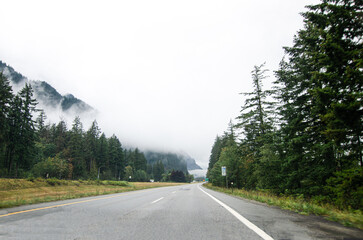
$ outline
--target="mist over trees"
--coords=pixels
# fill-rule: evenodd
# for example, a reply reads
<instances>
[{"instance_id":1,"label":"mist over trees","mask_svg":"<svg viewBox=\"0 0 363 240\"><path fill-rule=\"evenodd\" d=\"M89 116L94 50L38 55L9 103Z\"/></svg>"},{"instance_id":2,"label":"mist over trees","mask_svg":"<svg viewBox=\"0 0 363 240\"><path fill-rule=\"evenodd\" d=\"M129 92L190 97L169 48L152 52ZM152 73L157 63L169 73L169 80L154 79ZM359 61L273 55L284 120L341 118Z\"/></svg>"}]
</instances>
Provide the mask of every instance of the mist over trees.
<instances>
[{"instance_id":1,"label":"mist over trees","mask_svg":"<svg viewBox=\"0 0 363 240\"><path fill-rule=\"evenodd\" d=\"M252 72L253 92L243 94L246 98L235 124L230 123L227 131L221 136L216 137L211 153L207 176L214 185L225 186L225 177L221 177L221 166L227 166L227 179L239 188L252 189L265 189L278 194L292 194L317 199L324 202L333 202L341 208L363 209L362 132L362 92L362 58L362 5L360 1L350 0L324 0L319 4L308 7L308 11L302 14L304 18L304 28L297 33L292 47L285 47L286 55L275 74L276 79L271 90L264 90L263 83L268 73L263 64L255 67Z\"/></svg>"},{"instance_id":2,"label":"mist over trees","mask_svg":"<svg viewBox=\"0 0 363 240\"><path fill-rule=\"evenodd\" d=\"M0 177L13 177L17 178L32 177L67 179L104 179L136 181L149 181L153 179L157 181L192 181L193 177L188 174L185 162L180 163L178 159L171 159L163 164L162 158L148 163L143 153L138 149L125 149L115 134L108 138L99 127L97 121L93 122L88 130L84 130L80 117L75 117L69 130L65 121L61 121L56 124L47 123L47 118L45 112L36 108L36 103L31 85L27 84L19 93L14 94L7 78L0 71L0 173Z\"/></svg>"}]
</instances>

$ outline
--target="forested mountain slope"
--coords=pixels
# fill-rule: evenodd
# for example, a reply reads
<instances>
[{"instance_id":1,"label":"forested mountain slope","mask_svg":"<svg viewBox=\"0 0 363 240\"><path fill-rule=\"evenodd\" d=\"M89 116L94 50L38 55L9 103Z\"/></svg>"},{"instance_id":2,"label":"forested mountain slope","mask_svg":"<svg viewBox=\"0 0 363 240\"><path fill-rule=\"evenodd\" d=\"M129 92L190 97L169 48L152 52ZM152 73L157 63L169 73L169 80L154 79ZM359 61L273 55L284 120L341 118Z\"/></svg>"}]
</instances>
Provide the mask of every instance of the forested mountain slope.
<instances>
[{"instance_id":1,"label":"forested mountain slope","mask_svg":"<svg viewBox=\"0 0 363 240\"><path fill-rule=\"evenodd\" d=\"M15 91L24 87L25 83L30 83L33 89L35 98L38 102L39 107L45 110L47 114L51 111L59 110L63 113L75 114L80 115L84 113L90 113L95 111L92 107L83 101L75 97L71 94L62 95L53 87L45 81L38 81L30 80L24 76L20 73L16 71L10 66L0 60L0 70L7 78L9 80Z\"/></svg>"}]
</instances>

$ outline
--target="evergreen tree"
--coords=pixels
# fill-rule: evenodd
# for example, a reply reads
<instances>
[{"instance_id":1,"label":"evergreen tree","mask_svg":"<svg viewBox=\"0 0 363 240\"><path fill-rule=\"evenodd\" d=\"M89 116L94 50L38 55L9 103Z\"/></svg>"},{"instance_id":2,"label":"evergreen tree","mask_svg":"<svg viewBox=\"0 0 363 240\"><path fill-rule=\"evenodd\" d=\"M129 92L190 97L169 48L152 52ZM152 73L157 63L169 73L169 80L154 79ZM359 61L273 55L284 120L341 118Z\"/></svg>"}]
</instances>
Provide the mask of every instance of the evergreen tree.
<instances>
[{"instance_id":1,"label":"evergreen tree","mask_svg":"<svg viewBox=\"0 0 363 240\"><path fill-rule=\"evenodd\" d=\"M96 120L92 122L92 124L87 132L86 131L85 138L85 156L88 172L91 177L91 178L95 178L98 172L96 161L97 156L99 148L98 143L99 145L98 139L99 141L100 130L98 126L97 122Z\"/></svg>"},{"instance_id":2,"label":"evergreen tree","mask_svg":"<svg viewBox=\"0 0 363 240\"><path fill-rule=\"evenodd\" d=\"M134 152L134 159L133 157L134 163L134 170L141 170L146 171L147 160L142 152L141 153L137 147Z\"/></svg>"},{"instance_id":3,"label":"evergreen tree","mask_svg":"<svg viewBox=\"0 0 363 240\"><path fill-rule=\"evenodd\" d=\"M109 152L108 139L107 139L105 134L103 133L102 133L98 141L99 142L98 145L99 149L98 149L96 161L97 161L97 167L99 167L109 165L109 163L105 164L108 160L109 156Z\"/></svg>"},{"instance_id":4,"label":"evergreen tree","mask_svg":"<svg viewBox=\"0 0 363 240\"><path fill-rule=\"evenodd\" d=\"M0 145L2 150L5 145L5 143L7 138L7 134L9 130L9 126L8 119L11 106L11 103L14 96L13 97L12 89L9 82L5 76L0 71Z\"/></svg>"},{"instance_id":5,"label":"evergreen tree","mask_svg":"<svg viewBox=\"0 0 363 240\"><path fill-rule=\"evenodd\" d=\"M360 1L348 0L325 0L320 4L308 7L309 11L303 14L305 21L304 29L300 30L295 38L293 47L285 48L288 57L287 61L283 61L279 71L277 71L278 97L283 104L280 108L281 120L281 134L285 151L283 154L284 162L283 170L288 180L285 188L294 189L299 189L307 194L316 194L320 192L326 181L337 169L342 170L362 165L362 149L361 145L362 127L362 54L362 28L361 19L362 5Z\"/></svg>"},{"instance_id":6,"label":"evergreen tree","mask_svg":"<svg viewBox=\"0 0 363 240\"><path fill-rule=\"evenodd\" d=\"M162 179L163 175L165 172L164 166L162 162L163 161L159 161L153 165L153 172L154 180L156 181L160 181Z\"/></svg>"},{"instance_id":7,"label":"evergreen tree","mask_svg":"<svg viewBox=\"0 0 363 240\"><path fill-rule=\"evenodd\" d=\"M53 139L52 143L56 145L56 152L59 153L65 150L68 144L69 139L68 138L69 136L67 128L67 125L65 121L61 120L55 127L54 125L53 134Z\"/></svg>"},{"instance_id":8,"label":"evergreen tree","mask_svg":"<svg viewBox=\"0 0 363 240\"><path fill-rule=\"evenodd\" d=\"M271 130L273 125L271 116L273 115L273 103L267 100L268 97L271 93L271 91L266 91L262 90L263 85L261 81L267 77L265 74L268 70L264 69L264 64L258 66L254 66L254 70L251 72L252 76L254 91L247 93L241 93L245 96L247 96L250 98L245 99L244 105L241 110L241 115L237 117L239 123L235 126L242 129L242 133L244 136L243 142L247 144L250 147L251 151L258 152L259 147L263 145L264 141L263 137Z\"/></svg>"},{"instance_id":9,"label":"evergreen tree","mask_svg":"<svg viewBox=\"0 0 363 240\"><path fill-rule=\"evenodd\" d=\"M36 120L36 127L39 137L45 139L46 137L46 128L45 121L47 118L46 114L45 114L44 110L40 110L40 112Z\"/></svg>"},{"instance_id":10,"label":"evergreen tree","mask_svg":"<svg viewBox=\"0 0 363 240\"><path fill-rule=\"evenodd\" d=\"M6 154L5 156L7 146L9 143L9 138L10 124L9 120L11 108L11 104L14 98L10 84L6 77L0 71L0 170L2 169L8 168L7 167L7 161ZM5 175L5 170L3 174ZM1 171L0 171L0 175L1 175Z\"/></svg>"},{"instance_id":11,"label":"evergreen tree","mask_svg":"<svg viewBox=\"0 0 363 240\"><path fill-rule=\"evenodd\" d=\"M19 95L16 95L13 99L11 105L8 118L9 123L9 127L8 144L6 150L5 163L7 170L7 175L12 176L13 174L13 167L15 161L16 163L18 157L16 154L21 142L20 137L21 139L21 125L22 127L21 115L22 101Z\"/></svg>"},{"instance_id":12,"label":"evergreen tree","mask_svg":"<svg viewBox=\"0 0 363 240\"><path fill-rule=\"evenodd\" d=\"M108 167L112 169L112 174L115 179L123 179L124 177L125 172L124 170L125 166L125 162L124 157L122 146L118 138L114 135L109 139L108 144L108 154L109 152L108 159Z\"/></svg>"},{"instance_id":13,"label":"evergreen tree","mask_svg":"<svg viewBox=\"0 0 363 240\"><path fill-rule=\"evenodd\" d=\"M240 159L241 163L244 167L240 169L245 169L244 173L243 173L245 180L243 181L237 177L239 186L246 184L244 187L251 188L255 188L258 182L258 178L264 177L257 174L261 172L257 170L261 167L260 161L262 156L261 150L263 146L271 141L271 134L273 127L273 122L272 120L274 103L267 100L270 94L271 96L271 91L261 89L263 88L262 80L267 78L266 74L267 70L264 68L264 64L259 66L255 66L252 72L252 77L254 89L253 92L243 93L242 94L248 97L245 101L244 105L241 110L241 115L236 118L240 121L236 126L242 130L242 137L240 151L243 154ZM231 149L228 153L233 156L236 153L236 149L230 153ZM234 163L233 166L237 167L238 163Z\"/></svg>"},{"instance_id":14,"label":"evergreen tree","mask_svg":"<svg viewBox=\"0 0 363 240\"><path fill-rule=\"evenodd\" d=\"M181 171L177 171L179 170L175 171L173 170L170 175L170 180L174 182L186 182L186 178L184 173Z\"/></svg>"},{"instance_id":15,"label":"evergreen tree","mask_svg":"<svg viewBox=\"0 0 363 240\"><path fill-rule=\"evenodd\" d=\"M221 186L225 186L225 177L221 178L221 166L229 165L228 170L229 168L228 174L232 175L232 171L234 172L233 174L237 179L238 172L234 171L234 167L238 168L236 164L238 164L239 157L234 157L238 155L235 151L238 151L237 146L235 130L234 131L235 126L233 125L232 121L230 121L227 129L221 137L217 136L211 152L209 165L207 173L207 177L208 177L210 182L211 182L215 185ZM224 151L229 153L234 152L231 154L227 154L223 159L221 156ZM225 157L227 156L235 156L232 158ZM231 169L234 165L233 170Z\"/></svg>"},{"instance_id":16,"label":"evergreen tree","mask_svg":"<svg viewBox=\"0 0 363 240\"><path fill-rule=\"evenodd\" d=\"M84 153L84 140L83 135L84 137L83 127L79 117L76 117L73 122L72 128L70 132L70 139L68 147L69 149L70 158L70 163L71 163L73 167L72 166L73 171L72 176L73 179L79 178L83 178L87 176L87 168Z\"/></svg>"},{"instance_id":17,"label":"evergreen tree","mask_svg":"<svg viewBox=\"0 0 363 240\"><path fill-rule=\"evenodd\" d=\"M14 130L14 135L13 132L11 138L12 146L10 149L11 158L8 169L9 173L18 178L19 169L24 170L28 170L31 168L32 162L34 155L36 135L35 131L35 122L32 118L33 114L36 110L35 107L37 103L33 96L33 90L29 84L25 84L24 88L22 89L14 99L11 117L12 122L11 127L12 127L11 131ZM11 172L13 160L14 160L15 168L15 172L12 174Z\"/></svg>"}]
</instances>

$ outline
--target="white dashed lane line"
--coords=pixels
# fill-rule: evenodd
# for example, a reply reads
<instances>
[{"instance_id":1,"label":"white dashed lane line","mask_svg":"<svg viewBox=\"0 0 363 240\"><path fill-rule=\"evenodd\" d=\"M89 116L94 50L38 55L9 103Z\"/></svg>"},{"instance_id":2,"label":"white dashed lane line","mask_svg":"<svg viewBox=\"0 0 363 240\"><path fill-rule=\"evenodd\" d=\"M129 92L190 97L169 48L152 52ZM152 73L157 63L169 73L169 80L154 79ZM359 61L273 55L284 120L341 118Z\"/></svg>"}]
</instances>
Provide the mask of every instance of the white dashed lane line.
<instances>
[{"instance_id":1,"label":"white dashed lane line","mask_svg":"<svg viewBox=\"0 0 363 240\"><path fill-rule=\"evenodd\" d=\"M153 204L163 199L165 197L162 197L152 202L152 204Z\"/></svg>"}]
</instances>

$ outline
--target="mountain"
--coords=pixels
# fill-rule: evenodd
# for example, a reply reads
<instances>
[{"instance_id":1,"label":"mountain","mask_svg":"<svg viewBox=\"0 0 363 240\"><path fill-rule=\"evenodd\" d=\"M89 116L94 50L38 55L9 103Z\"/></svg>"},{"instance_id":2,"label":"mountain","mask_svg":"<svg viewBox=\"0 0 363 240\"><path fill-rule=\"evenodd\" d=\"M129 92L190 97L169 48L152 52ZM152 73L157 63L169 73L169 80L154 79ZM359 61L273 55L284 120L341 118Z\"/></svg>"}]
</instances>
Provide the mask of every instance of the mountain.
<instances>
[{"instance_id":1,"label":"mountain","mask_svg":"<svg viewBox=\"0 0 363 240\"><path fill-rule=\"evenodd\" d=\"M147 151L144 153L146 160L147 158L147 163L152 165L160 161L163 163L166 170L179 170L185 172L188 170L203 169L198 165L196 164L195 160L188 155L184 153L182 154L158 152L154 151Z\"/></svg>"},{"instance_id":2,"label":"mountain","mask_svg":"<svg viewBox=\"0 0 363 240\"><path fill-rule=\"evenodd\" d=\"M13 87L14 91L21 89L27 82L31 85L34 91L34 96L38 102L38 108L44 109L47 114L56 110L60 112L61 115L65 114L72 115L77 115L88 114L90 113L95 114L96 111L91 106L79 99L75 97L71 94L62 95L53 87L45 81L39 81L29 80L28 78L17 72L10 66L1 61L0 62L0 70L8 79Z\"/></svg>"},{"instance_id":3,"label":"mountain","mask_svg":"<svg viewBox=\"0 0 363 240\"><path fill-rule=\"evenodd\" d=\"M190 157L188 154L184 153L181 155L180 156L186 161L188 170L195 170L202 169L196 162L194 158Z\"/></svg>"},{"instance_id":4,"label":"mountain","mask_svg":"<svg viewBox=\"0 0 363 240\"><path fill-rule=\"evenodd\" d=\"M88 119L95 119L97 111L85 102L75 97L71 94L62 95L53 87L48 83L44 81L38 81L30 80L0 60L0 70L9 80L13 88L14 92L16 92L24 87L25 83L30 83L34 91L34 96L38 102L37 108L44 110L48 118L49 118L55 122L59 121L60 116L62 119L65 117L72 121L75 116L84 116ZM202 169L195 161L192 157L185 153L169 153L153 151L147 151L145 154L148 164L153 164L159 161L162 161L166 170L179 170L186 173L189 170L197 170Z\"/></svg>"}]
</instances>

